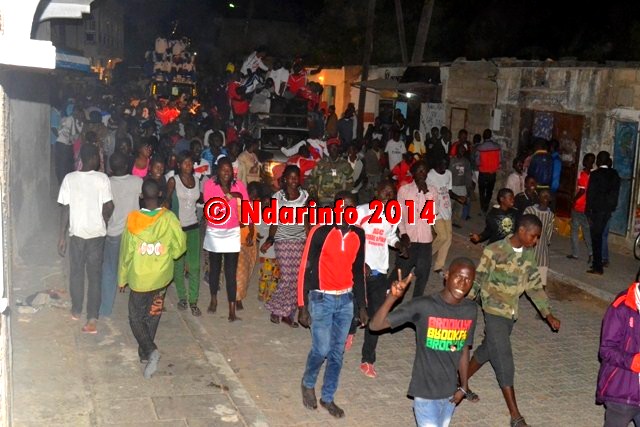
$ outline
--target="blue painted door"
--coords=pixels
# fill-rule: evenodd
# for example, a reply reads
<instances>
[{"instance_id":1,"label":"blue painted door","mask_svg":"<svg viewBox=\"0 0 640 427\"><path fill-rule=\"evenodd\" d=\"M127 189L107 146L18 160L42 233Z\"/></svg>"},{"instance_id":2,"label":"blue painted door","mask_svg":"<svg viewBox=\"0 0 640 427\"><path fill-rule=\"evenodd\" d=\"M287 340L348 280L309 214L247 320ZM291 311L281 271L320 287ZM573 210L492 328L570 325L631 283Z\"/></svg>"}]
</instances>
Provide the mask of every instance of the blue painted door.
<instances>
[{"instance_id":1,"label":"blue painted door","mask_svg":"<svg viewBox=\"0 0 640 427\"><path fill-rule=\"evenodd\" d=\"M621 184L617 209L613 214L610 221L610 232L626 236L627 234L629 220L630 208L633 185L635 166L637 136L638 130L638 123L634 122L618 122L616 128L613 158L613 166L617 171L621 179Z\"/></svg>"}]
</instances>

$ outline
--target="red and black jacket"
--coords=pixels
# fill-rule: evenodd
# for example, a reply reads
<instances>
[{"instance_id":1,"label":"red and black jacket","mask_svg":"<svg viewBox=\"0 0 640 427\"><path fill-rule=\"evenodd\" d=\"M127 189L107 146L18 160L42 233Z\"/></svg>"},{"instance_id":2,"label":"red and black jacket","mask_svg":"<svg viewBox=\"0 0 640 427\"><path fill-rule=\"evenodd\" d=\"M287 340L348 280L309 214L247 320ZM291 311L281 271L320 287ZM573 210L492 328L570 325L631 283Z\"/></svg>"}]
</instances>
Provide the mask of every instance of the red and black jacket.
<instances>
[{"instance_id":1,"label":"red and black jacket","mask_svg":"<svg viewBox=\"0 0 640 427\"><path fill-rule=\"evenodd\" d=\"M345 235L336 225L317 225L310 232L307 238L298 276L298 305L303 306L307 304L309 290L340 291L352 288L358 307L365 307L365 233L363 229L351 225Z\"/></svg>"}]
</instances>

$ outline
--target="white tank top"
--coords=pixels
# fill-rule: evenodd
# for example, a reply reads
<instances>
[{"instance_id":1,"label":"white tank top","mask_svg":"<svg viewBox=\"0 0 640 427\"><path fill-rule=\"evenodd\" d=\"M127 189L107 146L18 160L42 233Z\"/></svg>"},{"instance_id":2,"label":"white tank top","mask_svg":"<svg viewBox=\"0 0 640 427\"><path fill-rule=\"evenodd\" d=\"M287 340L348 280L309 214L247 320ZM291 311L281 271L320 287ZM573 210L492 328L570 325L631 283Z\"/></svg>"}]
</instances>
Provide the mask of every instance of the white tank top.
<instances>
[{"instance_id":1,"label":"white tank top","mask_svg":"<svg viewBox=\"0 0 640 427\"><path fill-rule=\"evenodd\" d=\"M196 214L196 203L200 196L199 187L194 177L195 186L189 190L182 182L179 175L175 175L174 178L176 184L175 187L176 196L179 204L178 215L181 226L184 227L190 226L197 223L198 221Z\"/></svg>"}]
</instances>

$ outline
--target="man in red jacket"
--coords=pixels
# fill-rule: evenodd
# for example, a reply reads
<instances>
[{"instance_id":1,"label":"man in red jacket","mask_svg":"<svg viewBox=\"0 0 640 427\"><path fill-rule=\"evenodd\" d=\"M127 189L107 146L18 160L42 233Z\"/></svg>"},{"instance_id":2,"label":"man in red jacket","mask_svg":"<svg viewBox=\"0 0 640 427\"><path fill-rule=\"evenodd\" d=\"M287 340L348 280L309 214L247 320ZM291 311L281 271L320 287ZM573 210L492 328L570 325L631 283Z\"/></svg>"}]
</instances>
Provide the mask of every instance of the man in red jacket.
<instances>
[{"instance_id":1,"label":"man in red jacket","mask_svg":"<svg viewBox=\"0 0 640 427\"><path fill-rule=\"evenodd\" d=\"M489 209L496 180L496 174L501 165L501 147L492 140L492 133L490 129L485 129L483 133L483 142L477 146L475 150L476 160L475 158L479 173L478 182L480 198L480 203L483 214L486 214Z\"/></svg>"}]
</instances>

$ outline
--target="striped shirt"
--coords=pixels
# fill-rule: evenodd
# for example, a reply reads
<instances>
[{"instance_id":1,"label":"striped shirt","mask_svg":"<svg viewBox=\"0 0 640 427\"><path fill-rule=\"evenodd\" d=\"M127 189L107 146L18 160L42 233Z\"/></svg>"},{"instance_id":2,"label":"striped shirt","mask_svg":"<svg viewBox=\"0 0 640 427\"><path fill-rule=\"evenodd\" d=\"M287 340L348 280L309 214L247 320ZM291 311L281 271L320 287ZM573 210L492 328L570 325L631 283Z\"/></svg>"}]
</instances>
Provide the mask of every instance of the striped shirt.
<instances>
[{"instance_id":1,"label":"striped shirt","mask_svg":"<svg viewBox=\"0 0 640 427\"><path fill-rule=\"evenodd\" d=\"M554 227L555 215L548 207L547 210L541 210L538 204L535 205L525 208L524 214L532 214L538 217L542 223L542 229L540 238L535 248L535 255L538 266L543 267L549 267L549 248Z\"/></svg>"},{"instance_id":2,"label":"striped shirt","mask_svg":"<svg viewBox=\"0 0 640 427\"><path fill-rule=\"evenodd\" d=\"M278 224L276 233L274 237L275 241L294 240L306 240L305 226L298 224ZM290 207L294 208L306 206L307 200L309 196L306 190L302 189L298 190L300 194L298 198L294 200L288 200L286 196L285 190L280 190L273 195L273 198L277 200L279 210L283 207Z\"/></svg>"}]
</instances>

